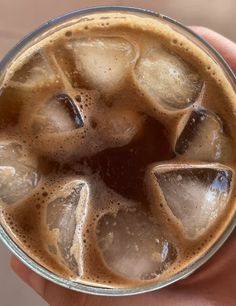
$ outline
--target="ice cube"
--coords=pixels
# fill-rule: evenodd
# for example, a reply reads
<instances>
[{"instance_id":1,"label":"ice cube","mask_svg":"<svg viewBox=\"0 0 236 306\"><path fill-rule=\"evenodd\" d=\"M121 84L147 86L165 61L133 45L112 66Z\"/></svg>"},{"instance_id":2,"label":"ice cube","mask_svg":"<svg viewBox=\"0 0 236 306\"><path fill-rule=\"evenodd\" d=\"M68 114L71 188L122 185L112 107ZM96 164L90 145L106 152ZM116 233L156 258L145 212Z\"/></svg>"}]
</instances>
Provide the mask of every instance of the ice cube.
<instances>
[{"instance_id":1,"label":"ice cube","mask_svg":"<svg viewBox=\"0 0 236 306\"><path fill-rule=\"evenodd\" d=\"M193 110L182 132L177 140L175 148L176 153L185 155L183 156L193 160L206 161L229 161L233 156L232 152L231 145L229 138L225 134L222 122L220 118L213 113L203 108L198 108Z\"/></svg>"},{"instance_id":2,"label":"ice cube","mask_svg":"<svg viewBox=\"0 0 236 306\"><path fill-rule=\"evenodd\" d=\"M0 143L0 164L4 163L2 162L6 162L9 160L12 162L16 160L21 158L22 154L22 146L19 144L15 142L3 142L5 143Z\"/></svg>"},{"instance_id":3,"label":"ice cube","mask_svg":"<svg viewBox=\"0 0 236 306\"><path fill-rule=\"evenodd\" d=\"M130 68L136 57L136 53L133 46L125 39L117 37L91 37L87 38L83 38L76 40L74 40L71 47L74 51L76 67L81 76L84 77L88 85L103 92L112 92L120 86L125 79Z\"/></svg>"},{"instance_id":4,"label":"ice cube","mask_svg":"<svg viewBox=\"0 0 236 306\"><path fill-rule=\"evenodd\" d=\"M43 52L37 51L16 71L11 80L10 85L14 87L18 87L24 89L29 90L46 86L55 82L56 83L57 78L57 74L46 55Z\"/></svg>"},{"instance_id":5,"label":"ice cube","mask_svg":"<svg viewBox=\"0 0 236 306\"><path fill-rule=\"evenodd\" d=\"M24 155L21 145L14 143L2 143L0 146L0 203L8 204L12 204L22 199L30 193L32 189L36 187L39 179L39 175L33 167L26 162Z\"/></svg>"},{"instance_id":6,"label":"ice cube","mask_svg":"<svg viewBox=\"0 0 236 306\"><path fill-rule=\"evenodd\" d=\"M75 129L83 127L83 118L78 106L74 100L68 95L64 93L60 93L53 96L48 102L44 104L39 112L35 116L32 124L33 134L44 133L59 133L64 132L71 131Z\"/></svg>"},{"instance_id":7,"label":"ice cube","mask_svg":"<svg viewBox=\"0 0 236 306\"><path fill-rule=\"evenodd\" d=\"M203 84L198 73L178 56L166 51L161 47L157 47L149 50L141 56L135 68L135 78L139 87L146 95L150 97L154 108L160 103L164 108L173 110L186 108L195 102L199 95Z\"/></svg>"},{"instance_id":8,"label":"ice cube","mask_svg":"<svg viewBox=\"0 0 236 306\"><path fill-rule=\"evenodd\" d=\"M142 124L144 121L144 116L126 109L114 109L110 108L102 118L98 118L98 128L99 134L103 137L105 142L112 146L123 146L127 144L140 132L142 128Z\"/></svg>"},{"instance_id":9,"label":"ice cube","mask_svg":"<svg viewBox=\"0 0 236 306\"><path fill-rule=\"evenodd\" d=\"M228 167L217 164L197 164L193 165L185 164L167 164L154 166L151 172L152 188L151 192L154 206L161 200L165 203L164 207L169 215L175 218L172 219L179 224L188 239L197 239L208 230L211 226L217 222L217 218L222 214L227 205L229 199L232 182L232 172ZM164 197L163 199L158 196Z\"/></svg>"},{"instance_id":10,"label":"ice cube","mask_svg":"<svg viewBox=\"0 0 236 306\"><path fill-rule=\"evenodd\" d=\"M139 279L146 280L156 278L172 263L173 263L176 257L176 250L168 240L162 235L160 228L148 214L141 211L134 211L120 210L116 215L110 214L103 215L98 222L96 232L99 249L106 264L112 271L116 273L131 279Z\"/></svg>"},{"instance_id":11,"label":"ice cube","mask_svg":"<svg viewBox=\"0 0 236 306\"><path fill-rule=\"evenodd\" d=\"M78 272L78 268L76 260L73 254L72 249L76 231L76 228L80 222L87 208L87 205L89 193L89 188L86 182L82 180L77 179L70 182L65 185L62 190L53 201L48 204L47 211L47 219L46 221L50 230L57 233L57 242L56 244L62 257L72 270Z\"/></svg>"},{"instance_id":12,"label":"ice cube","mask_svg":"<svg viewBox=\"0 0 236 306\"><path fill-rule=\"evenodd\" d=\"M76 68L76 66L74 54L73 49L72 50L70 43L69 45L64 41L59 40L58 42L55 42L53 52L54 62L59 70L63 80L69 82L70 86L75 87L73 88L83 87L82 80Z\"/></svg>"}]
</instances>

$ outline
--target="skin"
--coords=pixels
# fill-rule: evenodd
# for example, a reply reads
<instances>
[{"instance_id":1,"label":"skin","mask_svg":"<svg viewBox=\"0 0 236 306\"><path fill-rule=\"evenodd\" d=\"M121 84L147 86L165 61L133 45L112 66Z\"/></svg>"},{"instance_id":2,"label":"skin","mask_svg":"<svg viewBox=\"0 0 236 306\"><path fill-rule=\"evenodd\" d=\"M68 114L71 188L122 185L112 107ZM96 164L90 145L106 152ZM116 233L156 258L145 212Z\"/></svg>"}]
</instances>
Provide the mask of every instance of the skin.
<instances>
[{"instance_id":1,"label":"skin","mask_svg":"<svg viewBox=\"0 0 236 306\"><path fill-rule=\"evenodd\" d=\"M151 306L200 306L232 306L236 305L236 229L231 236L218 253L201 268L189 277L174 284L158 291L137 296L113 298L111 297L97 297L71 291L56 285L42 278L23 265L18 259L12 256L11 265L16 274L27 284L31 287L51 306L121 306L125 305L134 306L142 305ZM221 35L206 28L200 27L190 27L204 38L220 52L236 73L236 44Z\"/></svg>"}]
</instances>

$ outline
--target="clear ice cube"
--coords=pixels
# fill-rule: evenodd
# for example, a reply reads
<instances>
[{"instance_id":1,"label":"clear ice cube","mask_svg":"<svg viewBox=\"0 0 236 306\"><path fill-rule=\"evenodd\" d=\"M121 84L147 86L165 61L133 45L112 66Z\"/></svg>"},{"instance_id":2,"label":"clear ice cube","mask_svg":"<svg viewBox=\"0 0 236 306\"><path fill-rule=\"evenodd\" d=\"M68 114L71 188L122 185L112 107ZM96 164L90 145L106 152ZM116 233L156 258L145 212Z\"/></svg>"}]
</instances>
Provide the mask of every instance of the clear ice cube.
<instances>
[{"instance_id":1,"label":"clear ice cube","mask_svg":"<svg viewBox=\"0 0 236 306\"><path fill-rule=\"evenodd\" d=\"M27 62L23 63L22 67L17 70L13 76L10 83L13 87L17 87L28 90L42 87L47 86L57 81L57 74L47 57L43 52L37 51Z\"/></svg>"},{"instance_id":2,"label":"clear ice cube","mask_svg":"<svg viewBox=\"0 0 236 306\"><path fill-rule=\"evenodd\" d=\"M135 68L135 78L139 87L145 94L151 98L153 106L154 107L159 104L168 109L183 109L189 106L195 102L199 95L203 84L197 72L181 59L178 55L174 55L166 51L161 47L157 47L149 50L141 56Z\"/></svg>"},{"instance_id":3,"label":"clear ice cube","mask_svg":"<svg viewBox=\"0 0 236 306\"><path fill-rule=\"evenodd\" d=\"M99 249L106 264L112 271L125 277L132 279L139 279L146 280L158 277L176 258L176 250L172 245L163 235L158 224L147 214L141 211L134 211L120 210L116 215L110 214L111 213L103 215L98 222L96 232Z\"/></svg>"},{"instance_id":4,"label":"clear ice cube","mask_svg":"<svg viewBox=\"0 0 236 306\"><path fill-rule=\"evenodd\" d=\"M105 142L112 146L123 146L129 143L142 129L142 124L144 121L144 116L134 112L124 109L114 109L110 108L103 117L98 119L98 132L103 138Z\"/></svg>"},{"instance_id":5,"label":"clear ice cube","mask_svg":"<svg viewBox=\"0 0 236 306\"><path fill-rule=\"evenodd\" d=\"M27 162L24 157L21 145L14 143L2 143L0 146L0 203L8 204L12 204L22 199L30 193L32 189L36 187L39 179L39 176L35 169L30 165Z\"/></svg>"},{"instance_id":6,"label":"clear ice cube","mask_svg":"<svg viewBox=\"0 0 236 306\"><path fill-rule=\"evenodd\" d=\"M198 108L193 110L191 114L176 143L175 149L176 153L183 155L187 158L194 160L205 161L227 161L231 159L233 155L232 153L231 144L229 138L225 134L222 123L219 117L213 113L203 108Z\"/></svg>"},{"instance_id":7,"label":"clear ice cube","mask_svg":"<svg viewBox=\"0 0 236 306\"><path fill-rule=\"evenodd\" d=\"M90 37L88 38L82 38L74 41L71 47L74 51L75 61L77 70L90 86L103 92L111 92L118 88L125 79L130 68L136 57L135 51L133 47L129 42L122 38L114 37Z\"/></svg>"},{"instance_id":8,"label":"clear ice cube","mask_svg":"<svg viewBox=\"0 0 236 306\"><path fill-rule=\"evenodd\" d=\"M83 120L82 115L76 102L68 95L64 93L60 93L53 96L47 103L43 104L41 109L34 117L32 125L33 132L34 134L43 133L59 133L64 132L71 131L75 129L83 127Z\"/></svg>"},{"instance_id":9,"label":"clear ice cube","mask_svg":"<svg viewBox=\"0 0 236 306\"><path fill-rule=\"evenodd\" d=\"M0 163L2 164L4 161L6 164L9 159L12 162L16 160L21 158L22 154L22 147L20 144L13 142L6 142L4 143L0 143Z\"/></svg>"},{"instance_id":10,"label":"clear ice cube","mask_svg":"<svg viewBox=\"0 0 236 306\"><path fill-rule=\"evenodd\" d=\"M49 203L47 209L47 220L46 220L49 230L57 232L57 242L56 244L62 257L72 270L78 272L78 268L76 260L73 254L72 249L75 237L76 232L76 228L80 222L83 214L86 210L88 200L89 188L86 182L82 180L74 180L64 186L62 190L56 199Z\"/></svg>"},{"instance_id":11,"label":"clear ice cube","mask_svg":"<svg viewBox=\"0 0 236 306\"><path fill-rule=\"evenodd\" d=\"M154 183L152 192L154 200L159 201L156 192L162 195L167 204L166 208L168 213L175 217L174 219L181 224L183 230L187 238L192 239L197 239L209 229L216 222L218 217L222 214L229 200L232 180L232 171L227 167L217 164L201 164L197 165L179 164L168 164L156 166L152 169L152 179Z\"/></svg>"}]
</instances>

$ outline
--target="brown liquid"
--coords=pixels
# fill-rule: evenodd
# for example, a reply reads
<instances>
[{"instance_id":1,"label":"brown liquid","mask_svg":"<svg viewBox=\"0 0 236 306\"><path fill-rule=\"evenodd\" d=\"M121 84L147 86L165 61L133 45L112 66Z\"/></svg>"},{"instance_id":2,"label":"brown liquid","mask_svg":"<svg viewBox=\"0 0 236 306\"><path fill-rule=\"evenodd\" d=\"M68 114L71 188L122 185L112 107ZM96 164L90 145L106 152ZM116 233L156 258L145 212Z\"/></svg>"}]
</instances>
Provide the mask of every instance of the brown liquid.
<instances>
[{"instance_id":1,"label":"brown liquid","mask_svg":"<svg viewBox=\"0 0 236 306\"><path fill-rule=\"evenodd\" d=\"M107 149L91 157L83 159L81 162L86 164L94 173L98 173L103 182L110 188L126 198L138 201L143 201L147 199L147 196L145 191L144 180L145 173L147 166L152 163L167 160L172 158L176 155L172 152L166 136L166 132L163 126L157 121L151 118L146 118L140 135L125 146L111 149Z\"/></svg>"},{"instance_id":2,"label":"brown liquid","mask_svg":"<svg viewBox=\"0 0 236 306\"><path fill-rule=\"evenodd\" d=\"M152 19L147 20L134 15L121 15L113 13L104 21L105 15L93 15L92 20L84 20L74 26L69 25L30 48L13 63L3 81L0 97L0 142L5 144L14 142L21 146L8 147L7 155L0 150L0 169L2 177L10 179L0 184L21 181L14 173L14 167L27 174L28 181L17 190L12 189L6 194L0 186L1 223L23 250L38 262L58 275L81 282L109 287L134 287L165 279L189 265L206 252L222 234L234 215L236 206L233 200L235 191L234 178L235 163L233 158L235 145L235 94L220 68L195 45L169 28ZM211 204L205 196L209 192L214 200L220 192L221 201L217 208L218 218L207 219L212 212ZM206 205L204 211L196 209L194 217L189 209L198 206L199 201ZM185 196L195 191L200 199L192 195L185 204ZM202 214L203 218L200 225L194 223ZM180 213L184 214L182 222L178 218ZM170 79L165 78L171 70L172 75ZM162 78L155 74L160 71Z\"/></svg>"}]
</instances>

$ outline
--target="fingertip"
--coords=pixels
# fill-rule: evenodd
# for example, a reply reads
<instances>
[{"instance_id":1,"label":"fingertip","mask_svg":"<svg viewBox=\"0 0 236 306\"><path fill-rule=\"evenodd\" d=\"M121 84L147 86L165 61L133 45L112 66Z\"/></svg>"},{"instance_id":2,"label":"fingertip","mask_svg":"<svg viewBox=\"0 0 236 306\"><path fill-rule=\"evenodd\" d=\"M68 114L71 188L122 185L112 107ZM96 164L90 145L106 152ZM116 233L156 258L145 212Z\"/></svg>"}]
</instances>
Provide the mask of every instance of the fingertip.
<instances>
[{"instance_id":1,"label":"fingertip","mask_svg":"<svg viewBox=\"0 0 236 306\"><path fill-rule=\"evenodd\" d=\"M208 28L203 27L199 26L190 26L189 28L201 36L213 46L225 59L232 68L232 69L236 71L236 45L234 42L220 34Z\"/></svg>"},{"instance_id":2,"label":"fingertip","mask_svg":"<svg viewBox=\"0 0 236 306\"><path fill-rule=\"evenodd\" d=\"M192 25L188 27L190 28L190 29L196 32L201 33L209 33L214 31L206 27L196 25Z\"/></svg>"},{"instance_id":3,"label":"fingertip","mask_svg":"<svg viewBox=\"0 0 236 306\"><path fill-rule=\"evenodd\" d=\"M29 275L28 283L40 296L44 298L45 297L46 281L46 280L37 274L33 272L32 271Z\"/></svg>"},{"instance_id":4,"label":"fingertip","mask_svg":"<svg viewBox=\"0 0 236 306\"><path fill-rule=\"evenodd\" d=\"M12 256L10 263L13 270L18 276L21 279L27 284L35 290L40 296L44 297L45 290L46 284L46 280L41 277L27 267L14 256Z\"/></svg>"},{"instance_id":5,"label":"fingertip","mask_svg":"<svg viewBox=\"0 0 236 306\"><path fill-rule=\"evenodd\" d=\"M229 42L233 43L233 42L229 40L229 39L214 31L206 27L198 26L190 26L189 28L199 35L206 39L207 40L214 45L215 44L228 44Z\"/></svg>"},{"instance_id":6,"label":"fingertip","mask_svg":"<svg viewBox=\"0 0 236 306\"><path fill-rule=\"evenodd\" d=\"M21 262L14 256L12 256L10 262L12 270L25 282L28 283L29 273L30 275L30 270Z\"/></svg>"}]
</instances>

